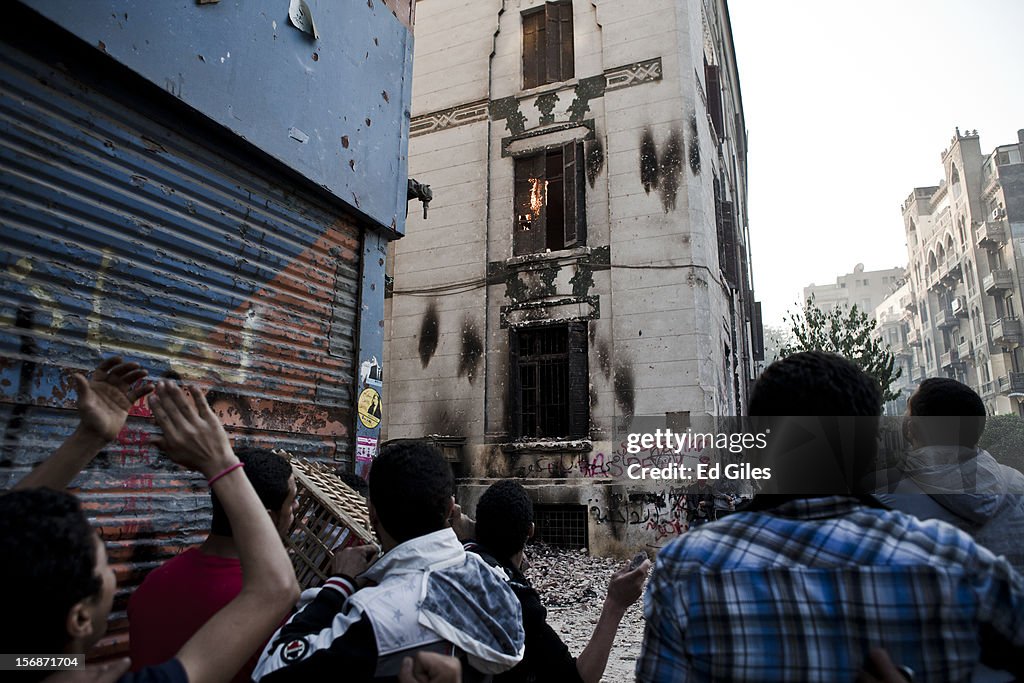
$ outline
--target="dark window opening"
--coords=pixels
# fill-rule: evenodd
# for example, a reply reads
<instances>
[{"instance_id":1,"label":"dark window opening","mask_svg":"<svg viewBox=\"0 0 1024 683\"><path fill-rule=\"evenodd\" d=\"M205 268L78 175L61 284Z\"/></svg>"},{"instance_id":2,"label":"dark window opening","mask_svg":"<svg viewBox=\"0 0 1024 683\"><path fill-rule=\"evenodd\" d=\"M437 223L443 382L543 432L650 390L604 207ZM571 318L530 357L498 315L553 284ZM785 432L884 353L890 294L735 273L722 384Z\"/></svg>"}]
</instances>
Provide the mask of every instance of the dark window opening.
<instances>
[{"instance_id":1,"label":"dark window opening","mask_svg":"<svg viewBox=\"0 0 1024 683\"><path fill-rule=\"evenodd\" d=\"M708 63L705 58L704 66L705 72L706 93L708 114L711 119L717 137L721 140L726 137L725 133L723 109L721 91L721 80L719 67Z\"/></svg>"},{"instance_id":2,"label":"dark window opening","mask_svg":"<svg viewBox=\"0 0 1024 683\"><path fill-rule=\"evenodd\" d=\"M522 14L523 34L523 88L528 89L550 83L564 81L574 77L574 59L572 5L570 1L549 2L542 6Z\"/></svg>"},{"instance_id":3,"label":"dark window opening","mask_svg":"<svg viewBox=\"0 0 1024 683\"><path fill-rule=\"evenodd\" d=\"M539 154L515 159L515 223L513 245L514 256L546 251L555 251L585 244L585 201L581 142L572 142Z\"/></svg>"},{"instance_id":4,"label":"dark window opening","mask_svg":"<svg viewBox=\"0 0 1024 683\"><path fill-rule=\"evenodd\" d=\"M525 328L510 331L510 392L509 399L510 433L515 438L580 438L589 436L589 379L587 357L587 323L575 322L562 325Z\"/></svg>"},{"instance_id":5,"label":"dark window opening","mask_svg":"<svg viewBox=\"0 0 1024 683\"><path fill-rule=\"evenodd\" d=\"M538 542L561 548L572 549L588 549L587 507L580 505L534 505L534 512L535 534L532 542Z\"/></svg>"},{"instance_id":6,"label":"dark window opening","mask_svg":"<svg viewBox=\"0 0 1024 683\"><path fill-rule=\"evenodd\" d=\"M734 289L738 289L742 284L740 271L741 259L738 254L738 241L733 202L722 200L719 196L719 185L716 178L715 183L715 192L716 196L715 205L718 248L720 268L728 285Z\"/></svg>"}]
</instances>

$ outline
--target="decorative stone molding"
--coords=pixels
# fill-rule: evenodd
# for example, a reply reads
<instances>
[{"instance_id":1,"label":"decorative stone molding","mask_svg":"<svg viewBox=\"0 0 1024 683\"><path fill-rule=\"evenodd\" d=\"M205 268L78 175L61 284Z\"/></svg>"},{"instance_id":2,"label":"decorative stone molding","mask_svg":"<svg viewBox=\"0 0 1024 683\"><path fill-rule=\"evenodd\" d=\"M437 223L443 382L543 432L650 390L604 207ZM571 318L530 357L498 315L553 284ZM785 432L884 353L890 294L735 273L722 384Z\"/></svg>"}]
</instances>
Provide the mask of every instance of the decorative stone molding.
<instances>
[{"instance_id":1,"label":"decorative stone molding","mask_svg":"<svg viewBox=\"0 0 1024 683\"><path fill-rule=\"evenodd\" d=\"M648 82L662 80L662 62L660 57L653 59L639 62L611 69L604 72L606 83L605 91L610 91L633 86Z\"/></svg>"},{"instance_id":2,"label":"decorative stone molding","mask_svg":"<svg viewBox=\"0 0 1024 683\"><path fill-rule=\"evenodd\" d=\"M472 103L459 105L455 107L414 117L410 124L410 137L421 135L452 127L486 120L488 116L488 100L480 100Z\"/></svg>"},{"instance_id":3,"label":"decorative stone molding","mask_svg":"<svg viewBox=\"0 0 1024 683\"><path fill-rule=\"evenodd\" d=\"M410 138L457 126L485 120L489 116L493 121L504 120L511 135L519 135L531 128L569 121L581 122L589 110L589 101L603 96L605 92L662 80L662 59L656 58L612 68L599 75L581 79L574 84L552 84L551 88L520 96L513 96L490 101L481 100L414 117L410 125Z\"/></svg>"}]
</instances>

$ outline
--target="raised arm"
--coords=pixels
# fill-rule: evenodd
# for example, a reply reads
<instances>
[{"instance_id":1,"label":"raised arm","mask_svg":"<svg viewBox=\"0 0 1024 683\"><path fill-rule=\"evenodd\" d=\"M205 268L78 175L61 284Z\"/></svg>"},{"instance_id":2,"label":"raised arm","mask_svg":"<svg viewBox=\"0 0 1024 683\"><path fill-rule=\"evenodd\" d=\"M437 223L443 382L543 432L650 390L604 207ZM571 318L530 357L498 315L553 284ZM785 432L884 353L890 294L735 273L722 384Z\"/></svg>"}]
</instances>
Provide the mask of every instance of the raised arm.
<instances>
[{"instance_id":1,"label":"raised arm","mask_svg":"<svg viewBox=\"0 0 1024 683\"><path fill-rule=\"evenodd\" d=\"M241 471L222 425L198 391L191 389L191 397L173 384L161 381L149 404L164 435L155 442L177 463L202 473L212 484L230 522L242 566L244 581L241 593L216 614L182 647L177 656L188 675L190 683L204 683L229 680L266 641L298 599L299 589L292 567L272 521L247 478Z\"/></svg>"},{"instance_id":2,"label":"raised arm","mask_svg":"<svg viewBox=\"0 0 1024 683\"><path fill-rule=\"evenodd\" d=\"M603 675L618 627L627 609L640 598L651 562L644 559L640 566L630 569L628 565L616 572L610 580L608 591L598 622L589 642L577 658L576 665L580 678L586 683L598 683Z\"/></svg>"},{"instance_id":3,"label":"raised arm","mask_svg":"<svg viewBox=\"0 0 1024 683\"><path fill-rule=\"evenodd\" d=\"M106 359L98 366L90 379L76 373L73 378L78 395L77 407L80 420L78 427L52 455L34 469L16 485L15 489L47 487L59 490L66 488L78 473L111 441L117 437L125 422L131 407L136 401L152 391L152 385L148 384L132 389L132 385L146 376L147 372L136 363L127 363L117 356Z\"/></svg>"}]
</instances>

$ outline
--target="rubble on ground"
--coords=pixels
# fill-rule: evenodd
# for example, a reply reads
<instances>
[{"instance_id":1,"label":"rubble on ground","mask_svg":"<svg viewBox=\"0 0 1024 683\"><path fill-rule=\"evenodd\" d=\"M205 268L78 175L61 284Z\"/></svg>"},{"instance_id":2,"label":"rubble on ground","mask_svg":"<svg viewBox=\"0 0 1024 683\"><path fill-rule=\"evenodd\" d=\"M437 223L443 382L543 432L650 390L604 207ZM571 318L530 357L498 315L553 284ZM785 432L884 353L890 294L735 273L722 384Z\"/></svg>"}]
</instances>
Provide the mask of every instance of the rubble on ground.
<instances>
[{"instance_id":1,"label":"rubble on ground","mask_svg":"<svg viewBox=\"0 0 1024 683\"><path fill-rule=\"evenodd\" d=\"M600 615L611 575L626 563L622 560L588 556L585 551L561 549L541 544L527 546L526 554L531 566L525 574L540 594L543 603L548 610L548 622L558 632L573 654L578 655L588 643ZM603 681L610 683L623 683L634 680L635 661L639 654L643 636L642 598L629 609L621 622L608 662Z\"/></svg>"}]
</instances>

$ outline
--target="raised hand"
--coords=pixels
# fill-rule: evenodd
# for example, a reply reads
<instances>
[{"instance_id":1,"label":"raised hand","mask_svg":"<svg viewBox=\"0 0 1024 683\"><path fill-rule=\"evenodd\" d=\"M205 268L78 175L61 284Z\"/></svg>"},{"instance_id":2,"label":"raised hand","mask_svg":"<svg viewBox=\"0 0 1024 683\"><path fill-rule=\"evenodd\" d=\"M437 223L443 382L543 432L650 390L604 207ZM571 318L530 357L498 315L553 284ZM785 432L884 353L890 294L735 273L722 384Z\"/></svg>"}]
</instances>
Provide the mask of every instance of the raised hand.
<instances>
[{"instance_id":1,"label":"raised hand","mask_svg":"<svg viewBox=\"0 0 1024 683\"><path fill-rule=\"evenodd\" d=\"M106 442L114 440L123 427L131 407L136 401L153 391L153 384L142 384L133 389L132 386L148 374L138 363L123 361L121 357L114 356L102 362L88 379L82 374L74 374L73 379L78 395L79 429Z\"/></svg>"},{"instance_id":2,"label":"raised hand","mask_svg":"<svg viewBox=\"0 0 1024 683\"><path fill-rule=\"evenodd\" d=\"M336 549L332 562L332 573L356 578L370 566L378 555L378 548L373 545L364 545L342 549Z\"/></svg>"},{"instance_id":3,"label":"raised hand","mask_svg":"<svg viewBox=\"0 0 1024 683\"><path fill-rule=\"evenodd\" d=\"M624 611L639 599L642 594L644 583L651 565L649 560L645 559L637 566L632 568L627 564L614 573L609 583L608 592L606 600L609 605Z\"/></svg>"},{"instance_id":4,"label":"raised hand","mask_svg":"<svg viewBox=\"0 0 1024 683\"><path fill-rule=\"evenodd\" d=\"M189 469L203 473L208 479L232 465L238 462L223 426L208 404L203 395L196 387L189 387L188 394L175 384L162 380L157 384L156 392L148 401L157 423L164 434L151 442L164 451L175 462Z\"/></svg>"}]
</instances>

